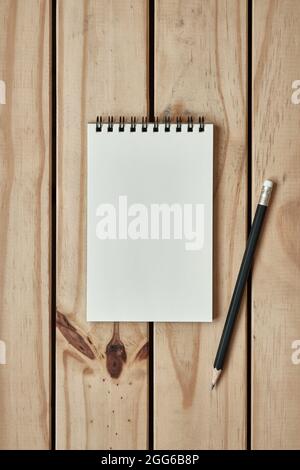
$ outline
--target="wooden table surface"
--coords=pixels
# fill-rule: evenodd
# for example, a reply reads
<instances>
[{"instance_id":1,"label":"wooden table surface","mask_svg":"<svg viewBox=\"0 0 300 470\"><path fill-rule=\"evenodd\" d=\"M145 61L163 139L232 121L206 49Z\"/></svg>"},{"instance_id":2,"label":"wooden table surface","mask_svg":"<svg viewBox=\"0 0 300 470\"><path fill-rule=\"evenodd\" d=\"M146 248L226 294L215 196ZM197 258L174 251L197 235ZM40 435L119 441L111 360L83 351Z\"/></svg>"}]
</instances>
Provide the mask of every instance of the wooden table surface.
<instances>
[{"instance_id":1,"label":"wooden table surface","mask_svg":"<svg viewBox=\"0 0 300 470\"><path fill-rule=\"evenodd\" d=\"M300 77L300 1L294 0L59 0L0 0L0 219L0 343L6 346L6 364L0 364L0 449L49 449L55 445L57 449L146 449L150 446L159 449L300 449L300 97L294 90ZM86 122L95 120L96 114L142 118L153 108L159 118L205 114L206 121L215 123L214 226L214 322L210 324L156 323L151 335L147 323L87 323L85 317ZM247 294L243 301L230 352L230 360L216 389L210 392L211 368L247 237L247 229L254 212L263 179L272 178L276 184ZM148 38L154 20L154 45ZM52 231L53 213L56 217L56 240ZM154 74L149 78L152 67L148 57L154 57ZM50 189L57 190L56 206ZM56 328L53 303L56 294ZM149 90L154 84L154 98Z\"/></svg>"}]
</instances>

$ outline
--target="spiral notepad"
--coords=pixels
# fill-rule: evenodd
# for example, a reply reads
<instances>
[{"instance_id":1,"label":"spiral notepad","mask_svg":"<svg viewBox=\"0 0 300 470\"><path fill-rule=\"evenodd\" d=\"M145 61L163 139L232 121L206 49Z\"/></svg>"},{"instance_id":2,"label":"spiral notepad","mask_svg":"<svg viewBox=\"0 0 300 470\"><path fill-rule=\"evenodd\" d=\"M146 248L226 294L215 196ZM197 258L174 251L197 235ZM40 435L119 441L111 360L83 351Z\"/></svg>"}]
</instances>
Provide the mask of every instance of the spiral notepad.
<instances>
[{"instance_id":1,"label":"spiral notepad","mask_svg":"<svg viewBox=\"0 0 300 470\"><path fill-rule=\"evenodd\" d=\"M134 321L195 322L212 320L213 163L213 125L204 123L203 117L196 121L189 117L184 123L182 118L176 118L173 123L168 117L160 124L157 119L152 123L132 117L127 124L122 117L117 123L110 117L105 121L99 117L95 123L88 124L87 201L87 321Z\"/></svg>"}]
</instances>

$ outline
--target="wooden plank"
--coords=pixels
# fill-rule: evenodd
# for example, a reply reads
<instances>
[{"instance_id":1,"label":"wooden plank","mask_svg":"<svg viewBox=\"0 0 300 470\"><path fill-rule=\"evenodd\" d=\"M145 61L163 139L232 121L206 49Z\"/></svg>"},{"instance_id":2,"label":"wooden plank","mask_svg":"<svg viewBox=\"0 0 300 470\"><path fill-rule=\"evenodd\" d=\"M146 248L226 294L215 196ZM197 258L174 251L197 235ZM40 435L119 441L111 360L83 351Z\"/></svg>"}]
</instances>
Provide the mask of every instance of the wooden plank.
<instances>
[{"instance_id":1,"label":"wooden plank","mask_svg":"<svg viewBox=\"0 0 300 470\"><path fill-rule=\"evenodd\" d=\"M300 3L296 0L265 1L255 0L253 12L253 85L253 116L254 120L253 141L253 211L263 179L267 177L275 181L276 185L253 273L253 281L252 306L253 310L252 345L252 444L254 449L300 449L300 402L299 398L300 380L300 366L293 363L292 358L293 350L292 345L295 340L300 340L300 257L299 230L300 188L299 184L300 172L299 150L300 142L300 104L292 104L292 82L299 80L300 46L299 26L300 22Z\"/></svg>"},{"instance_id":2,"label":"wooden plank","mask_svg":"<svg viewBox=\"0 0 300 470\"><path fill-rule=\"evenodd\" d=\"M217 388L211 393L210 387L213 362L245 244L246 230L247 157L246 144L246 121L247 105L246 90L247 64L246 1L234 0L219 2L208 0L156 0L156 41L155 88L156 94L155 111L160 115L205 115L206 121L216 124L214 191L214 324L157 324L155 328L155 448L160 449L229 449L244 449L246 444L246 323L244 305L237 325L230 355L230 361Z\"/></svg>"},{"instance_id":3,"label":"wooden plank","mask_svg":"<svg viewBox=\"0 0 300 470\"><path fill-rule=\"evenodd\" d=\"M0 204L1 229L0 234L0 312L0 339L6 346L6 365L0 364L0 449L49 449L49 327L50 323L49 280L49 165L49 130L50 122L49 99L49 42L50 2L45 0L2 0L0 4L0 78L6 97L2 96L0 107Z\"/></svg>"},{"instance_id":4,"label":"wooden plank","mask_svg":"<svg viewBox=\"0 0 300 470\"><path fill-rule=\"evenodd\" d=\"M128 120L132 114L140 117L147 113L146 70L147 14L146 1L136 0L58 0L58 29L58 183L57 296L57 447L61 449L142 449L147 447L147 369L148 363L147 324L123 323L119 326L108 323L86 323L85 305L86 239L85 233L86 201L86 123L95 121L97 114L112 115L117 119L123 114Z\"/></svg>"}]
</instances>

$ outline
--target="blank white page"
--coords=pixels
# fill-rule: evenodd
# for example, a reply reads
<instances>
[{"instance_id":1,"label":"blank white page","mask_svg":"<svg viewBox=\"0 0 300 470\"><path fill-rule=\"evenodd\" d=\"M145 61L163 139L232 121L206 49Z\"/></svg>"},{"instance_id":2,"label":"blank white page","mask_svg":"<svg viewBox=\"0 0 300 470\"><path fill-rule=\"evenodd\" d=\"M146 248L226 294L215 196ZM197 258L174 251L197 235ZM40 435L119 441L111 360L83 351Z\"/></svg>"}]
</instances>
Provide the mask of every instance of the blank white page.
<instances>
[{"instance_id":1,"label":"blank white page","mask_svg":"<svg viewBox=\"0 0 300 470\"><path fill-rule=\"evenodd\" d=\"M212 246L213 196L213 126L206 123L204 133L195 124L193 132L188 132L187 125L183 123L181 132L176 132L176 125L171 125L170 132L166 132L163 125L159 125L159 132L153 132L153 125L148 125L148 132L142 132L141 125L137 124L135 132L130 132L130 125L125 125L125 132L119 132L118 126L114 125L113 132L108 132L107 124L103 124L101 132L97 132L95 123L88 125L87 206L87 321L208 322L212 320Z\"/></svg>"}]
</instances>

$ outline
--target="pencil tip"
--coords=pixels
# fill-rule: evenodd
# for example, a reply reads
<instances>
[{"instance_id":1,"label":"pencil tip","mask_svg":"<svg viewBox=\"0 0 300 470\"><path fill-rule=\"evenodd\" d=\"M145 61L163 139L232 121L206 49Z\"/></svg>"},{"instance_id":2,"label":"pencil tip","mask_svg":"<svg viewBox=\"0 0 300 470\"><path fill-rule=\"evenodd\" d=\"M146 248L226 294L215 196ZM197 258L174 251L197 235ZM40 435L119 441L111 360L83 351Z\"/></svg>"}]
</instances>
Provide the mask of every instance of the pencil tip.
<instances>
[{"instance_id":1,"label":"pencil tip","mask_svg":"<svg viewBox=\"0 0 300 470\"><path fill-rule=\"evenodd\" d=\"M211 390L213 390L213 389L217 383L220 375L222 371L223 370L214 368L213 371L212 377L212 381L211 384L212 382Z\"/></svg>"}]
</instances>

